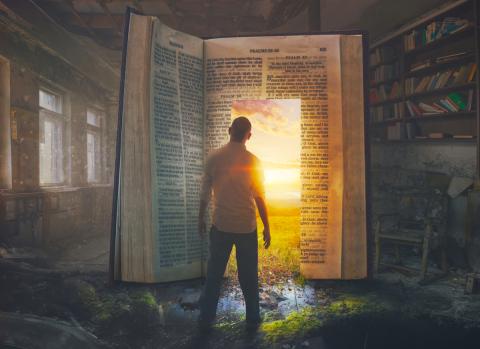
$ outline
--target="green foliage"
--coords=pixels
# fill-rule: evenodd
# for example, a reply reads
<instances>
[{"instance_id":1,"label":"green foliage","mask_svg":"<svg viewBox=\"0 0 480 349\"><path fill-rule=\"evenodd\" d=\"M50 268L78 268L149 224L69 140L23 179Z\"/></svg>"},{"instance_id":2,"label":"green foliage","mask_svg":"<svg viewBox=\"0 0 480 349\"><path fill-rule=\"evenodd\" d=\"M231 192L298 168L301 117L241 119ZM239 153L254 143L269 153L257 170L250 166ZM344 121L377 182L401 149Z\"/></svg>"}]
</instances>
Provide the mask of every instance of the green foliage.
<instances>
[{"instance_id":1,"label":"green foliage","mask_svg":"<svg viewBox=\"0 0 480 349\"><path fill-rule=\"evenodd\" d=\"M98 310L94 319L101 331L112 331L119 328L125 329L133 335L140 333L147 333L158 325L160 319L157 301L150 291L135 291L130 294L126 293L108 294L99 302Z\"/></svg>"},{"instance_id":2,"label":"green foliage","mask_svg":"<svg viewBox=\"0 0 480 349\"><path fill-rule=\"evenodd\" d=\"M299 216L297 211L297 214L287 215L271 215L270 220L272 243L267 251L263 246L262 224L261 221L257 221L258 231L259 261L259 279L261 284L273 284L285 281L299 275L299 261L300 251L299 246L300 242L299 233ZM235 251L231 256L227 270L228 277L235 277L237 270L235 255ZM298 281L303 282L298 277Z\"/></svg>"},{"instance_id":3,"label":"green foliage","mask_svg":"<svg viewBox=\"0 0 480 349\"><path fill-rule=\"evenodd\" d=\"M317 314L318 314L315 308L308 307L297 312L293 312L284 319L261 324L261 330L265 336L265 341L273 343L287 339L302 338L314 330L321 327L322 323Z\"/></svg>"}]
</instances>

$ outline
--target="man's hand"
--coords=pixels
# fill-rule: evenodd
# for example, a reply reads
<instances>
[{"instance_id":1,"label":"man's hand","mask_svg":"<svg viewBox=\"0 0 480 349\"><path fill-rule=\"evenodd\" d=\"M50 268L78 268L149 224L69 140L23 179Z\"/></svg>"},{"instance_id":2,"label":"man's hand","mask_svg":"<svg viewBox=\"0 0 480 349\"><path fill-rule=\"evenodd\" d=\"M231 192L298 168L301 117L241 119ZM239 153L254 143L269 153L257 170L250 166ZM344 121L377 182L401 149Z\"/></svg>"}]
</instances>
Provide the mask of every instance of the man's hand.
<instances>
[{"instance_id":1,"label":"man's hand","mask_svg":"<svg viewBox=\"0 0 480 349\"><path fill-rule=\"evenodd\" d=\"M198 223L198 233L201 239L202 238L203 238L206 232L206 226L205 222L203 218L199 218Z\"/></svg>"},{"instance_id":2,"label":"man's hand","mask_svg":"<svg viewBox=\"0 0 480 349\"><path fill-rule=\"evenodd\" d=\"M264 245L265 249L268 249L269 245L270 247L271 239L270 231L269 227L265 227L263 233L263 237Z\"/></svg>"}]
</instances>

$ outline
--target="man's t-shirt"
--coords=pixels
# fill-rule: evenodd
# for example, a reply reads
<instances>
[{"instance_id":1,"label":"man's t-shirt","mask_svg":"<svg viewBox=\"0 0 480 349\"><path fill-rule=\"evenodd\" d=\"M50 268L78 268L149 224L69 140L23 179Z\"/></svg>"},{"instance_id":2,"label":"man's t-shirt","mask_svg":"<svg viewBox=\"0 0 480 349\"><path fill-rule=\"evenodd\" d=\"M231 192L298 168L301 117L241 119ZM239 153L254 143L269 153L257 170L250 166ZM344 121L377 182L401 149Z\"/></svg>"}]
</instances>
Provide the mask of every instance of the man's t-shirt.
<instances>
[{"instance_id":1,"label":"man's t-shirt","mask_svg":"<svg viewBox=\"0 0 480 349\"><path fill-rule=\"evenodd\" d=\"M254 198L259 197L264 198L263 172L260 161L257 157L248 151L243 143L235 142L230 142L213 152L207 159L204 176L202 181L201 200L209 202L213 190L213 223L219 231L235 233L250 233L256 229L256 207Z\"/></svg>"}]
</instances>

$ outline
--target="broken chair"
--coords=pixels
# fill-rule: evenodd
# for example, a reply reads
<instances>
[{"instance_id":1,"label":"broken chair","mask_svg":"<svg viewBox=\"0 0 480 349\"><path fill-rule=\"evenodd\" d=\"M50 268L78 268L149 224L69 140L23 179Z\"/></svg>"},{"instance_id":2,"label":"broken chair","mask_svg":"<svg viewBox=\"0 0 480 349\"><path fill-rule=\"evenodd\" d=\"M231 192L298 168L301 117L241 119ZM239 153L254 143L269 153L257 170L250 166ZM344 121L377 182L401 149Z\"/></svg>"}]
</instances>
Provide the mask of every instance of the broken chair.
<instances>
[{"instance_id":1,"label":"broken chair","mask_svg":"<svg viewBox=\"0 0 480 349\"><path fill-rule=\"evenodd\" d=\"M381 265L394 269L407 271L418 270L402 265L400 250L400 246L412 246L420 249L421 253L420 276L423 281L426 277L430 252L434 248L440 248L441 254L441 265L443 272L447 271L446 252L445 248L447 207L448 200L445 192L437 188L423 188L421 189L398 190L393 204L396 208L396 212L379 215L375 225L375 243L376 247L375 268L377 272ZM395 254L395 264L382 263L382 254L385 245L393 246Z\"/></svg>"}]
</instances>

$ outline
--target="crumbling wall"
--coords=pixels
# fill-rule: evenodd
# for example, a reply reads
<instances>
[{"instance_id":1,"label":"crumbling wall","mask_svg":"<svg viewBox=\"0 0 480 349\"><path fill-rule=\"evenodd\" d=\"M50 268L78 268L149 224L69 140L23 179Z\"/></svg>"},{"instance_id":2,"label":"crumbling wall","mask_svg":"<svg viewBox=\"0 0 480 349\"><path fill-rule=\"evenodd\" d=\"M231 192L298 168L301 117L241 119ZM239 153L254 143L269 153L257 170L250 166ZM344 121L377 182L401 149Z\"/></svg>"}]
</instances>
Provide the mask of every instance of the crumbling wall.
<instances>
[{"instance_id":1,"label":"crumbling wall","mask_svg":"<svg viewBox=\"0 0 480 349\"><path fill-rule=\"evenodd\" d=\"M114 149L117 105L115 96L118 85L107 89L100 84L102 76L87 76L81 73L77 69L41 43L35 41L29 36L4 23L2 18L0 22L0 55L10 62L10 89L11 93L10 124L12 132L12 189L0 191L0 243L9 246L37 245L51 249L59 249L92 236L103 236L107 239L109 235L112 195L112 174L114 163ZM39 181L39 86L49 86L60 89L68 100L68 112L69 122L67 126L68 140L66 183L57 187L41 187ZM105 113L105 127L104 136L105 160L102 167L103 174L101 182L94 184L87 183L86 107L101 106Z\"/></svg>"},{"instance_id":2,"label":"crumbling wall","mask_svg":"<svg viewBox=\"0 0 480 349\"><path fill-rule=\"evenodd\" d=\"M388 205L392 198L388 190L381 186L382 183L395 183L394 177L402 173L408 173L413 178L421 178L428 172L434 172L446 175L450 177L461 177L474 179L476 171L476 144L469 142L455 144L443 143L436 143L428 144L394 142L390 144L373 144L371 148L371 180L372 216L373 222L379 214L388 209ZM447 244L450 264L455 268L480 270L480 223L477 218L480 214L480 196L467 190L460 195L449 199L449 204L447 222L447 232L449 239Z\"/></svg>"}]
</instances>

